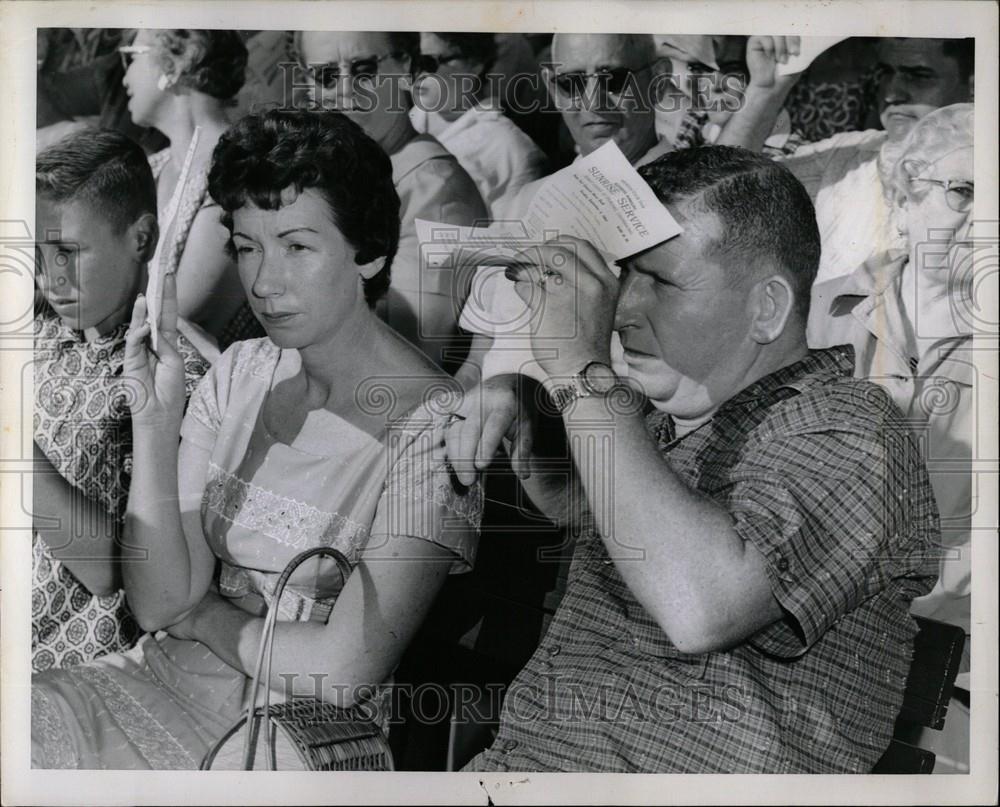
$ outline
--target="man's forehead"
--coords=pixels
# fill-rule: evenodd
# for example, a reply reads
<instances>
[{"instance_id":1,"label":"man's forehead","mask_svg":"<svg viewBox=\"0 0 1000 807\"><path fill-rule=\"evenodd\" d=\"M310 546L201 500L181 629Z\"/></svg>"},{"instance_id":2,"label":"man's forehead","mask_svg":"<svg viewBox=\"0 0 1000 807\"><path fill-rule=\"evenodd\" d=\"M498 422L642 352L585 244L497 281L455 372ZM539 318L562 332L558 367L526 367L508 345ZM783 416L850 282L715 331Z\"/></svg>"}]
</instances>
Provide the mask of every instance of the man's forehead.
<instances>
[{"instance_id":1,"label":"man's forehead","mask_svg":"<svg viewBox=\"0 0 1000 807\"><path fill-rule=\"evenodd\" d=\"M701 260L692 260L704 255L706 249L719 243L724 237L724 226L718 215L713 212L694 210L686 206L678 207L669 205L668 209L684 230L681 234L636 257L635 262L643 270L672 275L696 275L703 271L705 262Z\"/></svg>"},{"instance_id":2,"label":"man's forehead","mask_svg":"<svg viewBox=\"0 0 1000 807\"><path fill-rule=\"evenodd\" d=\"M553 40L552 57L557 64L557 72L589 71L597 67L636 67L637 56L630 44L630 40L626 35L608 34L557 34Z\"/></svg>"},{"instance_id":3,"label":"man's forehead","mask_svg":"<svg viewBox=\"0 0 1000 807\"><path fill-rule=\"evenodd\" d=\"M941 41L937 39L921 38L886 38L879 41L877 50L880 61L893 66L918 66L935 64L946 58L943 52Z\"/></svg>"},{"instance_id":4,"label":"man's forehead","mask_svg":"<svg viewBox=\"0 0 1000 807\"><path fill-rule=\"evenodd\" d=\"M384 55L389 49L389 36L382 32L325 32L307 31L302 34L302 48L311 60L320 61L348 60L356 58Z\"/></svg>"}]
</instances>

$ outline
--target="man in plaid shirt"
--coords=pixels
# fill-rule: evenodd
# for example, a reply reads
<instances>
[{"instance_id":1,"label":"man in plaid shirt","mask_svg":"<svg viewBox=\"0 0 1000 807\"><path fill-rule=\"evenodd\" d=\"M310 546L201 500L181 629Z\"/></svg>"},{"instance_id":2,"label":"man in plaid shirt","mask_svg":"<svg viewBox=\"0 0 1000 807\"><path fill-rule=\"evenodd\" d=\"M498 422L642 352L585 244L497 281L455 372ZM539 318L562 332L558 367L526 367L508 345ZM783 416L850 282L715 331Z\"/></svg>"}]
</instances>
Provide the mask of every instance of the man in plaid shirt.
<instances>
[{"instance_id":1,"label":"man in plaid shirt","mask_svg":"<svg viewBox=\"0 0 1000 807\"><path fill-rule=\"evenodd\" d=\"M562 416L574 465L576 490L532 460L525 412L517 407L510 378L494 377L466 398L448 434L449 453L461 480L475 477L471 457L488 457L507 425L513 461L535 468L524 484L539 508L578 534L565 596L533 657L507 690L497 741L468 765L469 770L794 773L868 772L887 746L902 699L916 627L908 612L911 599L930 590L936 576L938 518L925 467L903 417L880 387L852 378L853 354L849 346L810 352L805 340L809 293L819 260L819 236L809 195L786 168L742 149L718 146L673 152L639 171L684 229L681 235L627 261L617 281L589 243L562 239L540 247L540 265L521 264L507 272L538 318L531 346L548 379L545 386ZM628 366L628 381L615 378L607 355L612 328L619 332ZM646 414L624 400L624 383L645 393Z\"/></svg>"}]
</instances>

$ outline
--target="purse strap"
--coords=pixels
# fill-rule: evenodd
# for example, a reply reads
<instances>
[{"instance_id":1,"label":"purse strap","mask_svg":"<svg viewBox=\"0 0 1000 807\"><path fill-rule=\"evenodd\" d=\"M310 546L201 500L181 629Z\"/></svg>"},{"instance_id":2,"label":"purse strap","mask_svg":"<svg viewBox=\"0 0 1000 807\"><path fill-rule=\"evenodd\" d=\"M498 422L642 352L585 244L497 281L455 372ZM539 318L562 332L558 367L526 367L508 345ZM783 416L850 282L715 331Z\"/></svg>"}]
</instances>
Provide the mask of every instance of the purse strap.
<instances>
[{"instance_id":1,"label":"purse strap","mask_svg":"<svg viewBox=\"0 0 1000 807\"><path fill-rule=\"evenodd\" d=\"M247 713L243 760L243 770L253 770L253 739L260 719L268 720L270 713L270 688L273 647L273 640L281 596L290 577L301 564L314 556L323 555L334 558L342 577L343 587L353 571L349 561L340 551L332 547L321 546L304 551L294 557L286 566L279 577L266 615L257 658L251 684L251 695ZM269 770L274 770L271 730L265 730L265 753ZM256 705L262 670L264 671L264 700L261 714L257 714Z\"/></svg>"}]
</instances>

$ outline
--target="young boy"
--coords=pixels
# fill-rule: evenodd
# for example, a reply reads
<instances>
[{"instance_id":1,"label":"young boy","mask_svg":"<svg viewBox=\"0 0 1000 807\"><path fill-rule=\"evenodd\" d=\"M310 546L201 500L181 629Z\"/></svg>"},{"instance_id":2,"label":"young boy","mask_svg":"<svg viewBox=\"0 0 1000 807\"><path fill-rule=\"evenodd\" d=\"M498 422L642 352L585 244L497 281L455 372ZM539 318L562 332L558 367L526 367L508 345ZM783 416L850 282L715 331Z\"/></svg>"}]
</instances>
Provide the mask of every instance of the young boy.
<instances>
[{"instance_id":1,"label":"young boy","mask_svg":"<svg viewBox=\"0 0 1000 807\"><path fill-rule=\"evenodd\" d=\"M126 136L106 129L73 133L36 157L36 279L44 299L35 314L34 408L34 506L32 617L32 661L34 671L80 663L104 654L129 648L140 636L119 588L118 561L129 553L118 541L127 499L131 464L131 429L128 399L144 392L128 388L122 377L125 335L135 299L147 284L147 264L155 253L158 236L155 183L143 150ZM182 334L178 341L185 360L188 395L210 365Z\"/></svg>"}]
</instances>

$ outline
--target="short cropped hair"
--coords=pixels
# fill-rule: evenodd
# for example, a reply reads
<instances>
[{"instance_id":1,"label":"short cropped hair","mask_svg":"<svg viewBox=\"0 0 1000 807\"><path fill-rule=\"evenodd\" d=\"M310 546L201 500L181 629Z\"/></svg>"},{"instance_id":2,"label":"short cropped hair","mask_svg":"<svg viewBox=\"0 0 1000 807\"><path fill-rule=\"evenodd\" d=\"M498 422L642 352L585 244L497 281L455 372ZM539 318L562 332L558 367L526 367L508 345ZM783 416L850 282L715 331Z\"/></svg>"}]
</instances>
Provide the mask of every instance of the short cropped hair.
<instances>
[{"instance_id":1,"label":"short cropped hair","mask_svg":"<svg viewBox=\"0 0 1000 807\"><path fill-rule=\"evenodd\" d=\"M116 233L121 233L145 213L157 215L157 199L155 181L144 151L137 143L118 131L107 129L87 129L70 134L36 155L36 194L40 197L60 204L81 201L105 215Z\"/></svg>"},{"instance_id":2,"label":"short cropped hair","mask_svg":"<svg viewBox=\"0 0 1000 807\"><path fill-rule=\"evenodd\" d=\"M209 193L224 211L222 221L232 234L233 212L247 204L274 211L282 206L282 191L292 186L298 194L309 188L317 190L328 203L334 223L356 252L356 264L363 265L384 257L386 262L380 272L364 282L364 296L370 307L387 292L390 280L390 267L398 245L400 225L400 202L393 183L391 161L384 151L356 124L337 111L272 110L244 117L221 137L214 151L209 176Z\"/></svg>"},{"instance_id":3,"label":"short cropped hair","mask_svg":"<svg viewBox=\"0 0 1000 807\"><path fill-rule=\"evenodd\" d=\"M974 104L962 103L939 108L931 112L918 121L910 131L901 145L899 155L892 170L891 183L897 200L909 190L912 179L952 151L974 145Z\"/></svg>"},{"instance_id":4,"label":"short cropped hair","mask_svg":"<svg viewBox=\"0 0 1000 807\"><path fill-rule=\"evenodd\" d=\"M742 274L739 280L748 280L771 267L777 268L792 284L795 302L795 311L804 321L808 318L810 295L820 261L820 238L812 201L800 181L785 167L764 156L741 148L722 146L707 146L671 152L640 168L639 173L665 205L682 207L684 214L715 213L721 221L724 235L710 250L716 255L726 257L728 266Z\"/></svg>"},{"instance_id":5,"label":"short cropped hair","mask_svg":"<svg viewBox=\"0 0 1000 807\"><path fill-rule=\"evenodd\" d=\"M476 62L482 63L487 71L493 65L497 56L497 48L495 35L491 33L469 33L435 32L433 34L455 49L463 58Z\"/></svg>"},{"instance_id":6,"label":"short cropped hair","mask_svg":"<svg viewBox=\"0 0 1000 807\"><path fill-rule=\"evenodd\" d=\"M178 84L223 101L233 99L244 84L248 53L239 32L228 30L173 29L154 30L159 48L157 54L158 62L165 72L177 76Z\"/></svg>"}]
</instances>

